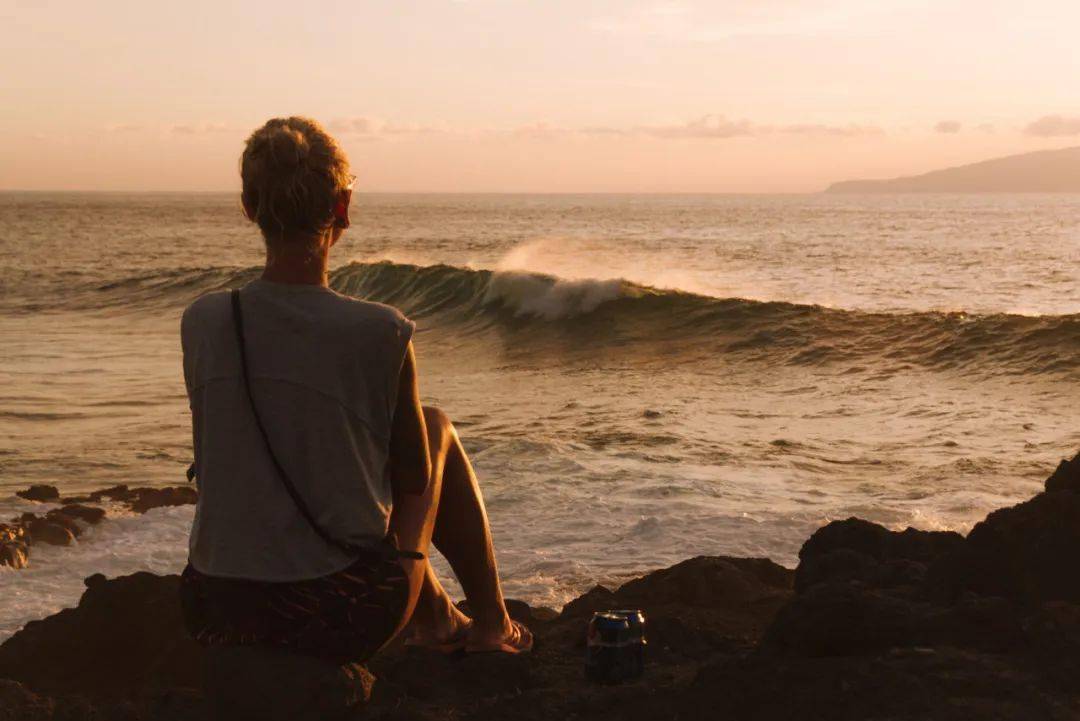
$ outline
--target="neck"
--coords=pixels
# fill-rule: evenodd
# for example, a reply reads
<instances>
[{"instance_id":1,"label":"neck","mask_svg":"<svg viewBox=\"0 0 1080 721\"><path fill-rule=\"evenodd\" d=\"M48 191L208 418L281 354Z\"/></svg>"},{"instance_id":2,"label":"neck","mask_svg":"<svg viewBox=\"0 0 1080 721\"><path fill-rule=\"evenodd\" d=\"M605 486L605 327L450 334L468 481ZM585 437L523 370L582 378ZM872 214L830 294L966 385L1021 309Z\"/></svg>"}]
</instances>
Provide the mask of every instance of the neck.
<instances>
[{"instance_id":1,"label":"neck","mask_svg":"<svg viewBox=\"0 0 1080 721\"><path fill-rule=\"evenodd\" d=\"M275 247L267 246L266 262L262 278L268 281L289 284L328 285L328 256L329 244L320 241L315 247L308 243L280 243Z\"/></svg>"}]
</instances>

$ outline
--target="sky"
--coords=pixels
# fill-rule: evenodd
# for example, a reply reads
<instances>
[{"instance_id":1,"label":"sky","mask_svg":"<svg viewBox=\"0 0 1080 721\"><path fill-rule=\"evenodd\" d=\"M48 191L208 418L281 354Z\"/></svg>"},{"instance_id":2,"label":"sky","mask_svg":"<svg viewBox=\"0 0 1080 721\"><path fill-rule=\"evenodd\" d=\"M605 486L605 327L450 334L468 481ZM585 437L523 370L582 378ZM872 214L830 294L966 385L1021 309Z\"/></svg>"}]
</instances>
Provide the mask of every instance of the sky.
<instances>
[{"instance_id":1,"label":"sky","mask_svg":"<svg viewBox=\"0 0 1080 721\"><path fill-rule=\"evenodd\" d=\"M905 175L1022 151L1080 145L1080 52L1076 42L1080 5L1076 0L371 0L345 2L200 0L160 2L0 0L0 189L79 190L236 190L239 157L246 135L271 116L299 114L317 118L344 144L359 179L359 191L446 192L817 192L835 180Z\"/></svg>"}]
</instances>

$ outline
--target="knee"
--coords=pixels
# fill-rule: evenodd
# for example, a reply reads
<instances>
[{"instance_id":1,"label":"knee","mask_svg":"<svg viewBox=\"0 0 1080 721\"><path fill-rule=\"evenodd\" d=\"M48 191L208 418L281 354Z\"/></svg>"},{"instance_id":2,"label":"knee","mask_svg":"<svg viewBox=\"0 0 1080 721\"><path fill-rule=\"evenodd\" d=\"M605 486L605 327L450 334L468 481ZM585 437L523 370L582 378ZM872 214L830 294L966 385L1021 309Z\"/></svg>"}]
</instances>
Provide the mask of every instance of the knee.
<instances>
[{"instance_id":1,"label":"knee","mask_svg":"<svg viewBox=\"0 0 1080 721\"><path fill-rule=\"evenodd\" d=\"M453 425L448 415L440 408L433 406L422 406L425 423L429 437L434 438L445 438L451 436L454 431Z\"/></svg>"}]
</instances>

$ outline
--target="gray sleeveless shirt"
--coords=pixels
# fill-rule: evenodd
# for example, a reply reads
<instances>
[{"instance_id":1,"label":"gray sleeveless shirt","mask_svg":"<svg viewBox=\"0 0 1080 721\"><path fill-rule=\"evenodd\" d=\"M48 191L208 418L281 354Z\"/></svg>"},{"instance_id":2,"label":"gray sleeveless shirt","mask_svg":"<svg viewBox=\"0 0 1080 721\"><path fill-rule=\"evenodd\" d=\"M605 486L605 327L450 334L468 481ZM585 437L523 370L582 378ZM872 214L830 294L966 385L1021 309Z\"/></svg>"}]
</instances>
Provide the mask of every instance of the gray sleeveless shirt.
<instances>
[{"instance_id":1,"label":"gray sleeveless shirt","mask_svg":"<svg viewBox=\"0 0 1080 721\"><path fill-rule=\"evenodd\" d=\"M252 392L275 453L321 526L336 538L370 546L385 537L392 502L388 463L390 434L400 371L415 325L392 307L350 298L322 286L281 284L259 279L241 289ZM345 568L353 560L318 537L295 506L276 473L253 418L243 386L228 291L199 297L184 313L181 325L184 373L192 415L195 463L199 494L191 535L189 560L196 570L209 575L270 581L290 581L319 577Z\"/></svg>"}]
</instances>

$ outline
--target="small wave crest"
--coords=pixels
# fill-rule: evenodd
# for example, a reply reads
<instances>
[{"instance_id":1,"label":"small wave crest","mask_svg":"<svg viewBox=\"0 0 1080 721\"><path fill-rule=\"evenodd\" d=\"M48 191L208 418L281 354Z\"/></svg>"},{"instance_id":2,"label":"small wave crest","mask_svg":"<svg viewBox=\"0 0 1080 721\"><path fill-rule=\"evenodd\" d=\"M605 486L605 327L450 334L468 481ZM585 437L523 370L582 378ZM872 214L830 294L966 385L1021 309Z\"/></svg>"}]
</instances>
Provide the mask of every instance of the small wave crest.
<instances>
[{"instance_id":1,"label":"small wave crest","mask_svg":"<svg viewBox=\"0 0 1080 721\"><path fill-rule=\"evenodd\" d=\"M630 294L632 287L620 280L563 280L521 271L498 271L491 275L484 298L486 304L497 303L512 310L518 315L534 316L546 320L568 318L592 312L603 303Z\"/></svg>"}]
</instances>

